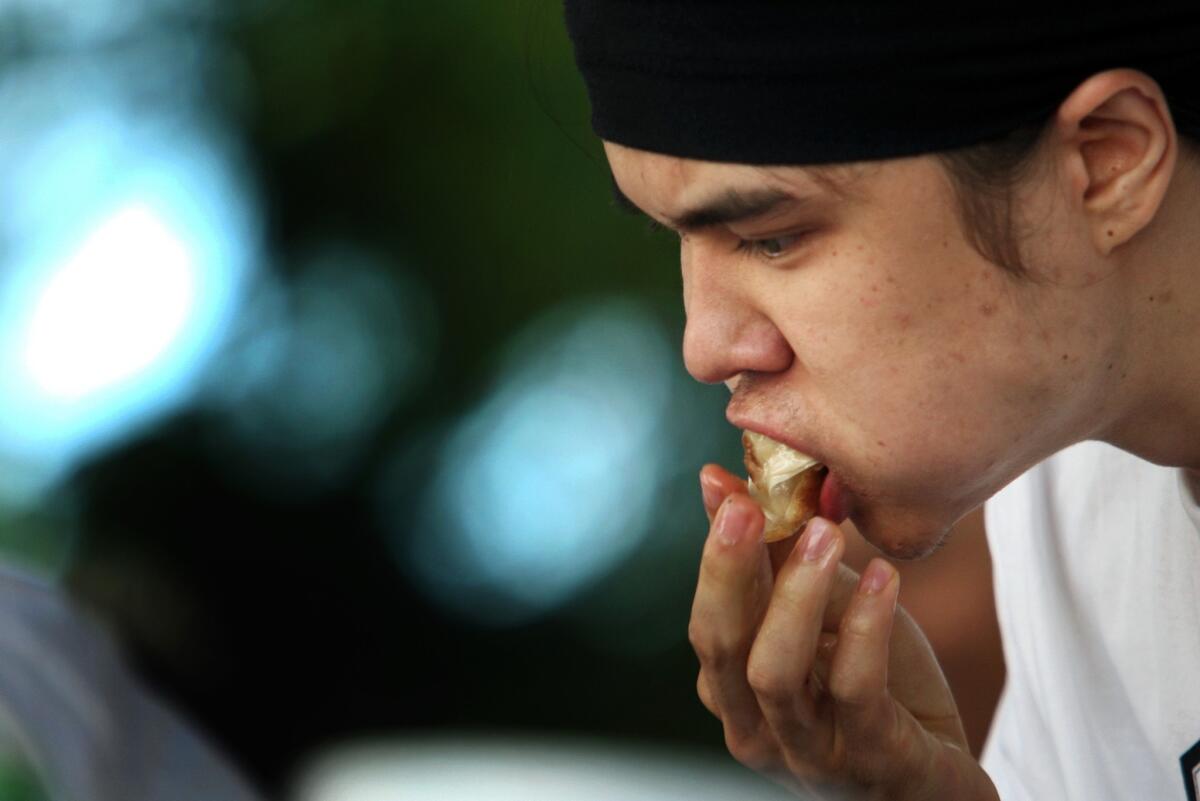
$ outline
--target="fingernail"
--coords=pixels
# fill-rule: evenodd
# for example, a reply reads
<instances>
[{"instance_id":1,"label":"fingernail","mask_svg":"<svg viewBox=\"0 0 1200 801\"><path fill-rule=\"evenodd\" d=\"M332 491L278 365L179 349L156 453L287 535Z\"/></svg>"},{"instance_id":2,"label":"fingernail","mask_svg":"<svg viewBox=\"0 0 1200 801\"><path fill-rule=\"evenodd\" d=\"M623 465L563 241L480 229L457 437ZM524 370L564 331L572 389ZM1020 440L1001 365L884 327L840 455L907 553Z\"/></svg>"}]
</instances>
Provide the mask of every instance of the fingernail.
<instances>
[{"instance_id":1,"label":"fingernail","mask_svg":"<svg viewBox=\"0 0 1200 801\"><path fill-rule=\"evenodd\" d=\"M880 559L873 559L862 576L859 587L860 592L867 595L872 595L881 592L889 583L895 570L886 562Z\"/></svg>"},{"instance_id":2,"label":"fingernail","mask_svg":"<svg viewBox=\"0 0 1200 801\"><path fill-rule=\"evenodd\" d=\"M744 535L749 523L749 514L744 504L734 503L734 496L730 495L721 506L716 519L716 531L718 539L723 545L730 546L736 544Z\"/></svg>"},{"instance_id":3,"label":"fingernail","mask_svg":"<svg viewBox=\"0 0 1200 801\"><path fill-rule=\"evenodd\" d=\"M706 477L700 479L703 501L706 509L713 510L718 508L722 500L719 486L714 482Z\"/></svg>"},{"instance_id":4,"label":"fingernail","mask_svg":"<svg viewBox=\"0 0 1200 801\"><path fill-rule=\"evenodd\" d=\"M828 552L834 541L832 525L827 521L821 518L814 518L807 523L806 540L803 553L803 557L806 562L815 562L819 560Z\"/></svg>"}]
</instances>

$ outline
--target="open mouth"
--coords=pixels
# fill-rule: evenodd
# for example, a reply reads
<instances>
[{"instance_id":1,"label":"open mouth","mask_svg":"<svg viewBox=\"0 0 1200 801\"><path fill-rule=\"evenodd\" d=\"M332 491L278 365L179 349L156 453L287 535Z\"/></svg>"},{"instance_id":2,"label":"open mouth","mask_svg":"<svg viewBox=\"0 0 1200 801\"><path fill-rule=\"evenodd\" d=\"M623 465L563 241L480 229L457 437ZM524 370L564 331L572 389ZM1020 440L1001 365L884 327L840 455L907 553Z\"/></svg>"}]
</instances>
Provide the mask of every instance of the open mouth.
<instances>
[{"instance_id":1,"label":"open mouth","mask_svg":"<svg viewBox=\"0 0 1200 801\"><path fill-rule=\"evenodd\" d=\"M809 521L820 512L824 485L829 472L825 466L816 460L762 434L748 430L743 432L744 459L749 478L748 486L750 494L762 509L765 518L764 541L771 542L788 538L800 532Z\"/></svg>"},{"instance_id":2,"label":"open mouth","mask_svg":"<svg viewBox=\"0 0 1200 801\"><path fill-rule=\"evenodd\" d=\"M847 493L837 474L815 459L758 432L745 430L742 437L745 464L749 478L748 485L749 492L763 510L765 520L764 541L769 542L785 539L801 532L809 520L818 515L839 524L849 516Z\"/></svg>"}]
</instances>

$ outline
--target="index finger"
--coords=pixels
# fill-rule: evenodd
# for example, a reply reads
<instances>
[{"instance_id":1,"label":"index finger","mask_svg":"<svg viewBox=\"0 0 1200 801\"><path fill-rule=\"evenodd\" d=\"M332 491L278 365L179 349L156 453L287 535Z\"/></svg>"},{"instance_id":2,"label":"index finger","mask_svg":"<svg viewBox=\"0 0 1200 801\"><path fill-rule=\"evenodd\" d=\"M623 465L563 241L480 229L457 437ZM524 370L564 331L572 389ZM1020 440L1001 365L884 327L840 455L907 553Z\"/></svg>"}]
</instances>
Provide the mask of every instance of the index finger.
<instances>
[{"instance_id":1,"label":"index finger","mask_svg":"<svg viewBox=\"0 0 1200 801\"><path fill-rule=\"evenodd\" d=\"M736 492L747 493L747 483L717 464L707 464L700 470L700 480L705 511L711 525L717 510L728 495Z\"/></svg>"},{"instance_id":2,"label":"index finger","mask_svg":"<svg viewBox=\"0 0 1200 801\"><path fill-rule=\"evenodd\" d=\"M700 480L705 509L709 523L712 524L717 510L726 498L733 493L749 493L746 481L738 477L716 464L707 464L700 470ZM767 544L767 550L770 557L773 573L777 573L794 547L796 541L795 536Z\"/></svg>"},{"instance_id":3,"label":"index finger","mask_svg":"<svg viewBox=\"0 0 1200 801\"><path fill-rule=\"evenodd\" d=\"M761 713L746 676L746 664L756 631L771 593L771 579L765 553L759 540L762 527L762 515L749 498L734 496L726 501L705 544L689 627L689 639L699 659L715 704L725 725L727 736L737 741L750 737L759 728Z\"/></svg>"}]
</instances>

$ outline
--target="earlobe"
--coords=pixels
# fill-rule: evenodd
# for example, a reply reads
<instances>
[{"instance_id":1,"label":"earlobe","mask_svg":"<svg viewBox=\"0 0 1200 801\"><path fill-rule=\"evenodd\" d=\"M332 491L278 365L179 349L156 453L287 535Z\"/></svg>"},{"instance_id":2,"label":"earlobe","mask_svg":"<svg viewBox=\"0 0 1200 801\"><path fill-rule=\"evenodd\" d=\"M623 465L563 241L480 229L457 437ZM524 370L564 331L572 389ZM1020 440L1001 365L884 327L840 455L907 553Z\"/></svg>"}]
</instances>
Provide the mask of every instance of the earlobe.
<instances>
[{"instance_id":1,"label":"earlobe","mask_svg":"<svg viewBox=\"0 0 1200 801\"><path fill-rule=\"evenodd\" d=\"M1154 218L1168 187L1176 158L1176 133L1163 94L1155 82L1143 73L1122 69L1097 74L1080 85L1060 107L1054 123L1069 155L1073 170L1072 189L1088 219L1097 249L1106 256L1132 238Z\"/></svg>"}]
</instances>

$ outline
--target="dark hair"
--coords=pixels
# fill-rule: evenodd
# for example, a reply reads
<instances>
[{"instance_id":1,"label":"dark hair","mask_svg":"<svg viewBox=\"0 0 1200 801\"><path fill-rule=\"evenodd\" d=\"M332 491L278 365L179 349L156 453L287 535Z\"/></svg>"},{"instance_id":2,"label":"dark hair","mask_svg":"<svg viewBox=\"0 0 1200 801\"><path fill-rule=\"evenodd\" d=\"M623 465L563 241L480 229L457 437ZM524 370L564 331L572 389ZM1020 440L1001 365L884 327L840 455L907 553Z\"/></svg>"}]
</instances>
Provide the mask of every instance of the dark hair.
<instances>
[{"instance_id":1,"label":"dark hair","mask_svg":"<svg viewBox=\"0 0 1200 801\"><path fill-rule=\"evenodd\" d=\"M961 221L965 232L979 253L1015 276L1024 277L1029 275L1021 254L1022 232L1018 230L1014 217L1016 187L1030 172L1034 162L1033 155L1045 126L1040 124L1022 127L1000 139L936 154L949 176L957 197Z\"/></svg>"},{"instance_id":2,"label":"dark hair","mask_svg":"<svg viewBox=\"0 0 1200 801\"><path fill-rule=\"evenodd\" d=\"M960 218L965 232L979 253L1016 277L1029 277L1030 273L1023 261L1021 243L1029 234L1015 219L1015 189L1031 172L1038 143L1043 132L1050 122L1022 127L999 139L936 154L949 176L958 200ZM1177 131L1181 151L1200 155L1200 141L1193 127Z\"/></svg>"}]
</instances>

